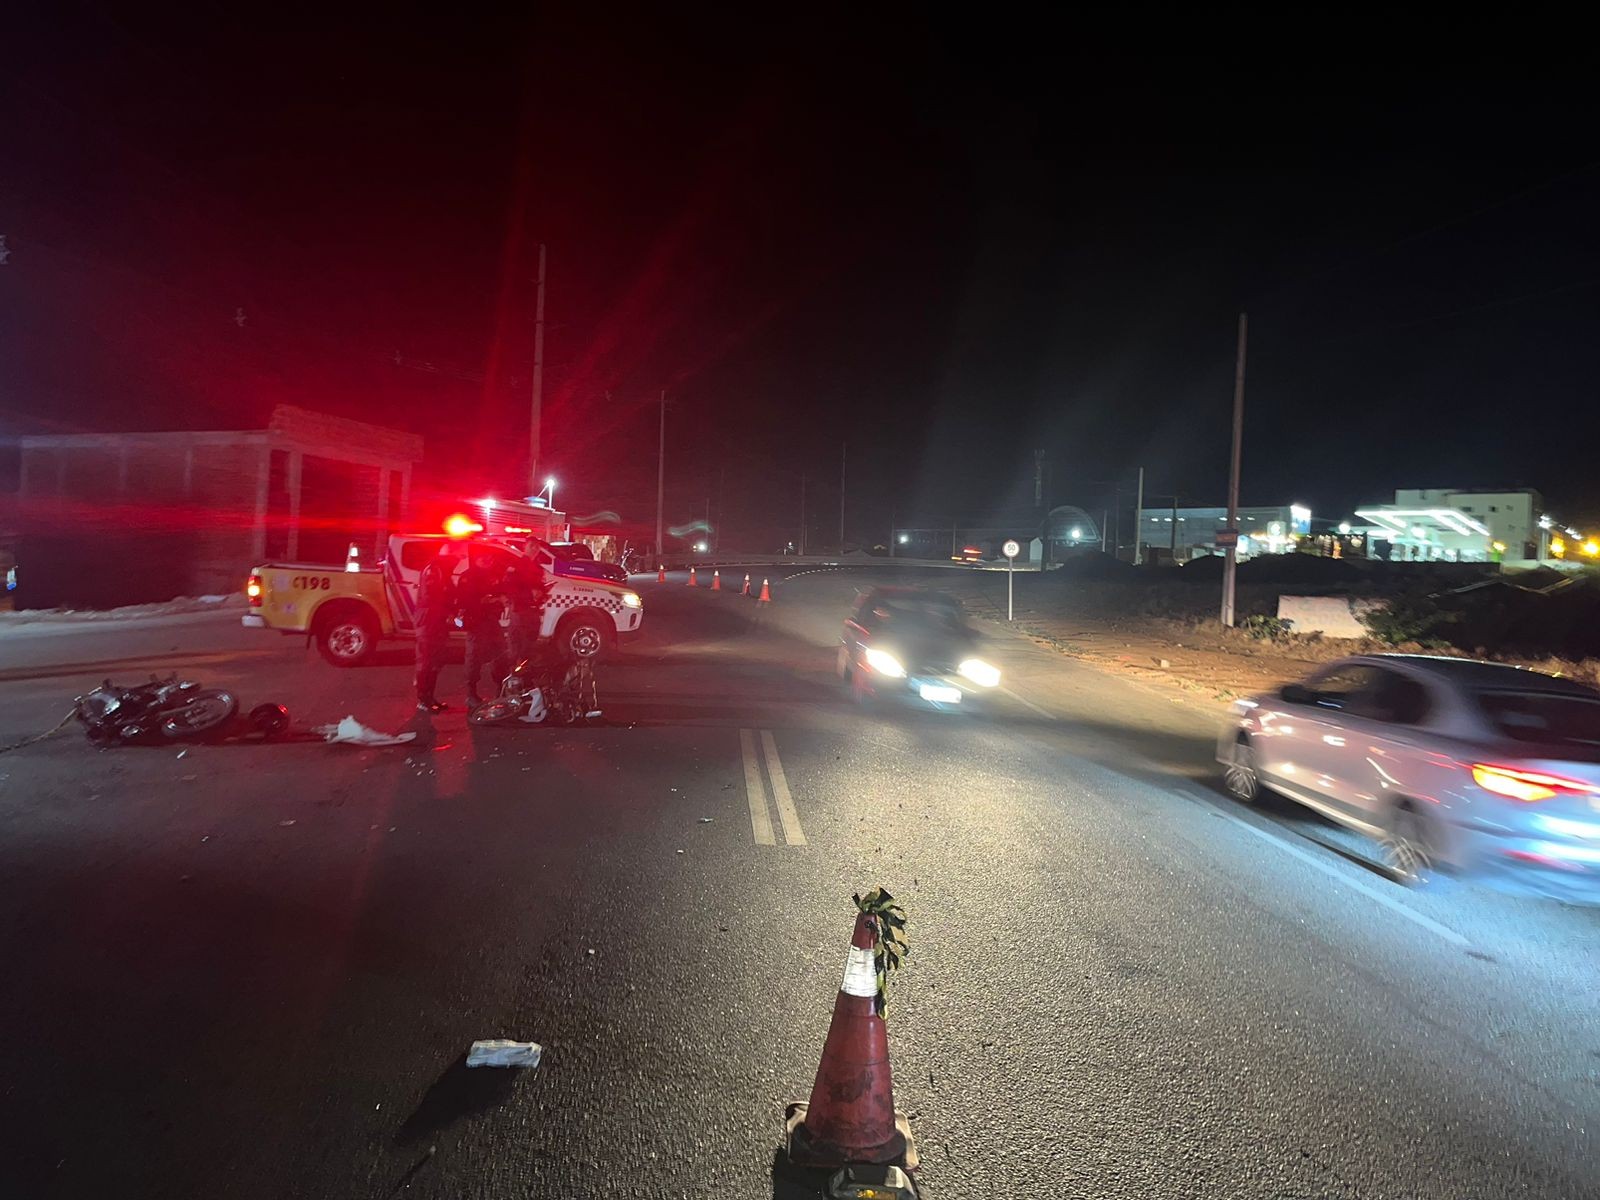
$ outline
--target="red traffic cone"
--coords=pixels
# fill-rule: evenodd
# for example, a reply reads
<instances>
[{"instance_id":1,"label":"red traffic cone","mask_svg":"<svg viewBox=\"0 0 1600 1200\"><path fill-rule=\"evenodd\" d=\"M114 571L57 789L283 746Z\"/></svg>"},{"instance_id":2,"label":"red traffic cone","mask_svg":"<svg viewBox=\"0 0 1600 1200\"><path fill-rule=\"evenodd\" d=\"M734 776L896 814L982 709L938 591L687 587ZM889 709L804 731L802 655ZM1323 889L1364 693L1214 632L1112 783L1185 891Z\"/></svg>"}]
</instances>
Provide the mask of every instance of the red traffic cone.
<instances>
[{"instance_id":1,"label":"red traffic cone","mask_svg":"<svg viewBox=\"0 0 1600 1200\"><path fill-rule=\"evenodd\" d=\"M698 586L695 567L691 565L687 586L693 588Z\"/></svg>"},{"instance_id":2,"label":"red traffic cone","mask_svg":"<svg viewBox=\"0 0 1600 1200\"><path fill-rule=\"evenodd\" d=\"M713 591L721 591L720 574L720 569L714 569L714 574L712 588Z\"/></svg>"},{"instance_id":3,"label":"red traffic cone","mask_svg":"<svg viewBox=\"0 0 1600 1200\"><path fill-rule=\"evenodd\" d=\"M913 1171L918 1163L908 1121L895 1111L885 1023L876 1010L876 977L873 927L866 913L858 913L848 958L809 1102L788 1105L788 1155L796 1166L837 1167L853 1163L896 1164Z\"/></svg>"},{"instance_id":4,"label":"red traffic cone","mask_svg":"<svg viewBox=\"0 0 1600 1200\"><path fill-rule=\"evenodd\" d=\"M658 565L658 583L666 583L666 576L664 564Z\"/></svg>"},{"instance_id":5,"label":"red traffic cone","mask_svg":"<svg viewBox=\"0 0 1600 1200\"><path fill-rule=\"evenodd\" d=\"M751 587L750 575L746 573L743 581L742 596L749 596Z\"/></svg>"},{"instance_id":6,"label":"red traffic cone","mask_svg":"<svg viewBox=\"0 0 1600 1200\"><path fill-rule=\"evenodd\" d=\"M769 582L764 577L758 601L758 603L771 603L771 598Z\"/></svg>"}]
</instances>

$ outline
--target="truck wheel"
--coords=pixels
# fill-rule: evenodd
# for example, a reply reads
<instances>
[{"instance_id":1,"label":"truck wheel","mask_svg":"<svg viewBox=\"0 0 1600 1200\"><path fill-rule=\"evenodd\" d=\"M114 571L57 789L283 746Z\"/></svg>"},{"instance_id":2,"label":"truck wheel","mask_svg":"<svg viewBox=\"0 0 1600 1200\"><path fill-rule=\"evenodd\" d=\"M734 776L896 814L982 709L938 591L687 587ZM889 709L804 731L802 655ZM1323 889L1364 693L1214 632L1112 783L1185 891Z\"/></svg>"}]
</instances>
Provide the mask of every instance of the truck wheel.
<instances>
[{"instance_id":1,"label":"truck wheel","mask_svg":"<svg viewBox=\"0 0 1600 1200\"><path fill-rule=\"evenodd\" d=\"M554 637L556 648L563 657L570 660L596 659L608 643L610 634L609 621L603 614L592 610L581 610L565 616L558 625Z\"/></svg>"},{"instance_id":2,"label":"truck wheel","mask_svg":"<svg viewBox=\"0 0 1600 1200\"><path fill-rule=\"evenodd\" d=\"M321 624L317 639L318 648L327 661L338 667L354 667L366 662L375 651L378 640L378 628L372 617L356 608L333 614Z\"/></svg>"}]
</instances>

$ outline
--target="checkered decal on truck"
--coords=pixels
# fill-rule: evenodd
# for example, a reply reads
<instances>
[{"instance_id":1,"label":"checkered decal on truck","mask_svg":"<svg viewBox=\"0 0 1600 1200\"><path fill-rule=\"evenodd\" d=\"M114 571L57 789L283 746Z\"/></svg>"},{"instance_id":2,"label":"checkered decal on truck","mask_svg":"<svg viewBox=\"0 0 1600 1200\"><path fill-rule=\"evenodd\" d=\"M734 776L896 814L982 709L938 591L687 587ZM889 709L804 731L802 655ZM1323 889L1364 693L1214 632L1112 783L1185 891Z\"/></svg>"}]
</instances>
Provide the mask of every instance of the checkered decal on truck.
<instances>
[{"instance_id":1,"label":"checkered decal on truck","mask_svg":"<svg viewBox=\"0 0 1600 1200\"><path fill-rule=\"evenodd\" d=\"M601 592L566 594L552 596L547 603L546 608L561 609L580 607L590 607L613 613L621 613L624 607L619 597Z\"/></svg>"}]
</instances>

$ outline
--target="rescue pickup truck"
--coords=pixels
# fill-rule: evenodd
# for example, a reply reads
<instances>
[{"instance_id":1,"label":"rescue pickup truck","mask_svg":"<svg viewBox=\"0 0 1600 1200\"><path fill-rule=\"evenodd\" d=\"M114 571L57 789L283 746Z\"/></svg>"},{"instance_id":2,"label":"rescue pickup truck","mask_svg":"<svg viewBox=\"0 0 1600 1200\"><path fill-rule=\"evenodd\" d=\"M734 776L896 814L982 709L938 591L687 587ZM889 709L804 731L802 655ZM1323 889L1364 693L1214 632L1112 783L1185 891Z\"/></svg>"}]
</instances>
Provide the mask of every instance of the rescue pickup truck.
<instances>
[{"instance_id":1,"label":"rescue pickup truck","mask_svg":"<svg viewBox=\"0 0 1600 1200\"><path fill-rule=\"evenodd\" d=\"M457 574L469 564L485 566L498 580L512 561L526 557L515 549L491 542L432 535L391 535L386 558L374 569L350 570L322 565L268 563L254 568L245 587L250 611L241 620L246 627L310 636L329 663L344 667L357 666L370 659L381 639L414 637L418 582L422 569L437 556L441 544L454 541L465 551L458 558ZM610 581L549 575L550 594L542 615L540 637L552 638L560 652L574 658L593 658L642 628L642 602L636 591Z\"/></svg>"}]
</instances>

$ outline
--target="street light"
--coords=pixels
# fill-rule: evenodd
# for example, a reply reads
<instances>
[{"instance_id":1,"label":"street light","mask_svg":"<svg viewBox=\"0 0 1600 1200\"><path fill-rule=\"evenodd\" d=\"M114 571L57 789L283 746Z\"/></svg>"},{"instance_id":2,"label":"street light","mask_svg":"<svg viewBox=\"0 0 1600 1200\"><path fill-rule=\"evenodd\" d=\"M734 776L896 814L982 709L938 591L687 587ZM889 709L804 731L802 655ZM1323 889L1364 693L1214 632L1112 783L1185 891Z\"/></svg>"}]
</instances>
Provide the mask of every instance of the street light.
<instances>
[{"instance_id":1,"label":"street light","mask_svg":"<svg viewBox=\"0 0 1600 1200\"><path fill-rule=\"evenodd\" d=\"M900 533L897 540L899 544L907 544L909 541L909 535L905 533Z\"/></svg>"}]
</instances>

